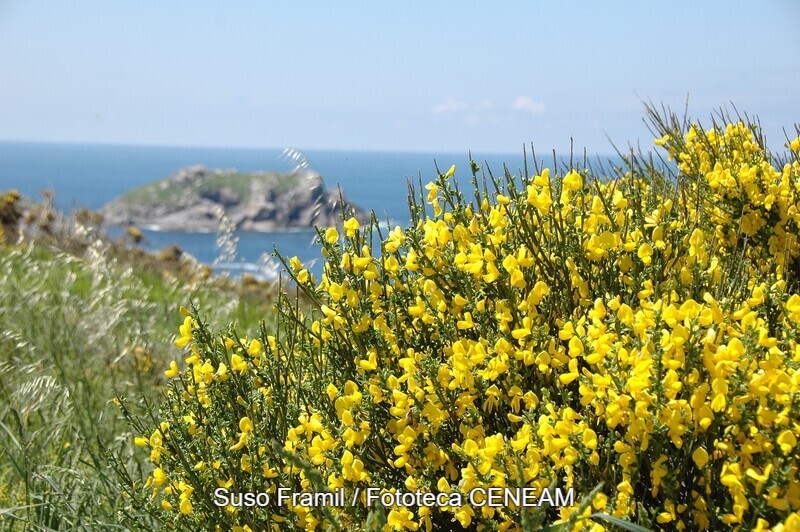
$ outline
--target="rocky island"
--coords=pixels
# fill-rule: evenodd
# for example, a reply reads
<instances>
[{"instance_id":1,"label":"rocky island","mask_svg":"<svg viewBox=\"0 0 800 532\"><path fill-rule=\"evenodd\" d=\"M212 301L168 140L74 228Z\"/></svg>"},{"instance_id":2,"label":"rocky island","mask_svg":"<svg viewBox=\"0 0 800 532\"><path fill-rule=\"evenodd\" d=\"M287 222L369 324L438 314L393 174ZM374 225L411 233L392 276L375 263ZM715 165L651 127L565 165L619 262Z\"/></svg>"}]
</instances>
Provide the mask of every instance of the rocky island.
<instances>
[{"instance_id":1,"label":"rocky island","mask_svg":"<svg viewBox=\"0 0 800 532\"><path fill-rule=\"evenodd\" d=\"M214 232L220 228L220 211L224 213L237 229L253 231L271 231L307 227L341 226L342 202L339 191L327 189L319 175L311 172L280 173L274 172L241 172L234 170L208 169L202 166L185 168L162 180L134 189L110 202L102 210L107 223L114 225L134 225L153 230L195 232ZM344 213L365 222L369 215L344 199Z\"/></svg>"}]
</instances>

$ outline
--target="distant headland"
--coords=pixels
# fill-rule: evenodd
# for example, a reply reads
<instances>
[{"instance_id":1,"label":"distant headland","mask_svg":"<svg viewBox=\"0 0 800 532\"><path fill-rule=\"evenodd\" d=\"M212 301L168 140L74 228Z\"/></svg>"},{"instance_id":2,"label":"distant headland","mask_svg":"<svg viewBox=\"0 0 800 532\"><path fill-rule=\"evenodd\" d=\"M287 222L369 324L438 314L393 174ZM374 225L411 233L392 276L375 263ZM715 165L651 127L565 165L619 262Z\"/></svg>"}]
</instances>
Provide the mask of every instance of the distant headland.
<instances>
[{"instance_id":1,"label":"distant headland","mask_svg":"<svg viewBox=\"0 0 800 532\"><path fill-rule=\"evenodd\" d=\"M369 218L366 212L340 196L339 191L327 190L320 176L309 172L279 173L275 172L240 172L236 170L210 169L200 166L192 166L181 170L166 178L132 190L108 203L102 209L106 222L112 225L134 225L153 230L181 232L212 232L220 229L220 208L237 229L263 232L312 227L341 226L342 206L346 215L365 221Z\"/></svg>"}]
</instances>

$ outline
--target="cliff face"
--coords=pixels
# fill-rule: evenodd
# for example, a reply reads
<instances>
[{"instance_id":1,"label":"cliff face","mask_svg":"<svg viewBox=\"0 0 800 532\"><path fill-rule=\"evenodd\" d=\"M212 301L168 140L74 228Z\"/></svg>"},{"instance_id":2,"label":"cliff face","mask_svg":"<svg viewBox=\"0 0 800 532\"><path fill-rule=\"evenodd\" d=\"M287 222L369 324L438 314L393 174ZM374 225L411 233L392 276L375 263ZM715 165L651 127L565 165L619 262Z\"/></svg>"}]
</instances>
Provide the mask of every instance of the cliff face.
<instances>
[{"instance_id":1,"label":"cliff face","mask_svg":"<svg viewBox=\"0 0 800 532\"><path fill-rule=\"evenodd\" d=\"M182 169L168 178L133 190L107 204L103 209L106 222L116 225L133 225L165 231L212 232L219 229L219 208L223 209L227 217L239 230L272 231L293 228L320 226L340 226L342 209L338 190L328 190L319 176L309 173L284 174L268 172L243 173L232 170L211 170L199 166ZM345 201L345 212L365 222L368 217L363 210Z\"/></svg>"}]
</instances>

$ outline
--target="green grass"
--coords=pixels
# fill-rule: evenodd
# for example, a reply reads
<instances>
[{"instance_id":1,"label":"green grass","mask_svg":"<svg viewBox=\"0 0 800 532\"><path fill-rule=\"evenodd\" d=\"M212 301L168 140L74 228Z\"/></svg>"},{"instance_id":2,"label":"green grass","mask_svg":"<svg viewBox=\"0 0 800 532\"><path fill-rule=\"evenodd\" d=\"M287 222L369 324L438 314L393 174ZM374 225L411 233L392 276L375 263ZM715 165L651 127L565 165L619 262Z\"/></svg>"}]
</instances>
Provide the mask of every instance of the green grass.
<instances>
[{"instance_id":1,"label":"green grass","mask_svg":"<svg viewBox=\"0 0 800 532\"><path fill-rule=\"evenodd\" d=\"M157 390L164 379L163 371L180 351L171 345L182 319L177 309L193 300L210 318L238 321L242 330L256 330L259 319L271 321L268 298L263 285L252 288L217 279L182 275L144 259L140 253L107 243L91 245L81 253L69 253L44 245L0 246L0 458L0 530L37 530L118 527L121 496L110 476L109 459L111 455L137 479L148 473L141 452L134 454L130 432L113 401L115 393L132 398L133 409L158 402Z\"/></svg>"},{"instance_id":2,"label":"green grass","mask_svg":"<svg viewBox=\"0 0 800 532\"><path fill-rule=\"evenodd\" d=\"M242 198L248 199L251 189L251 183L255 180L264 181L273 183L273 189L278 193L283 193L297 185L298 177L293 174L265 173L226 173L209 175L204 181L201 190L213 192L217 192L226 187Z\"/></svg>"},{"instance_id":3,"label":"green grass","mask_svg":"<svg viewBox=\"0 0 800 532\"><path fill-rule=\"evenodd\" d=\"M228 189L243 201L247 201L250 197L252 181L263 181L271 184L276 193L281 194L286 192L297 185L299 177L294 174L289 174L265 172L247 173L228 171L211 171L205 178L199 186L188 186L176 184L171 184L164 188L160 188L163 180L134 189L128 192L119 199L126 204L136 204L149 205L174 202L180 198L195 197L208 193L217 193L224 189Z\"/></svg>"},{"instance_id":4,"label":"green grass","mask_svg":"<svg viewBox=\"0 0 800 532\"><path fill-rule=\"evenodd\" d=\"M120 200L126 204L136 204L151 205L156 202L165 202L172 201L184 196L186 191L177 186L170 186L163 189L159 188L159 182L157 182L133 189L121 196Z\"/></svg>"}]
</instances>

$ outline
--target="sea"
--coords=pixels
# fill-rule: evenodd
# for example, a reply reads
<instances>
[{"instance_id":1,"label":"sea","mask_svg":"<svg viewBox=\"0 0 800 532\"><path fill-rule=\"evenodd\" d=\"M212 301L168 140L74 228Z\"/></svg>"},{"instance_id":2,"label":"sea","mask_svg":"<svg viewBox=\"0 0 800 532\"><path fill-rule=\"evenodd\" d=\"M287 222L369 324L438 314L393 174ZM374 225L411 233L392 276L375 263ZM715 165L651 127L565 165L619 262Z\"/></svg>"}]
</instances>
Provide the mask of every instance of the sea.
<instances>
[{"instance_id":1,"label":"sea","mask_svg":"<svg viewBox=\"0 0 800 532\"><path fill-rule=\"evenodd\" d=\"M237 148L169 147L12 142L0 142L0 190L15 188L28 197L39 199L43 190L53 194L56 207L66 212L82 208L98 209L116 197L132 189L166 177L184 167L196 165L244 171L281 171L310 170L320 174L328 188L340 187L345 197L389 224L406 225L409 220L408 200L409 182L417 188L437 178L437 168L443 172L456 164L456 177L462 186L468 186L471 178L470 158L482 166L482 172L501 175L506 167L512 175L520 175L524 162L522 150L516 154L478 153L442 153L300 150L293 148ZM143 230L143 246L154 251L174 243L201 262L234 276L247 272L260 278L274 278L281 270L275 251L286 257L296 256L319 275L322 259L314 228L264 233L237 231L225 242L220 242L221 233L191 233ZM596 163L619 162L617 157L595 156ZM122 234L123 228L109 228L111 236ZM544 161L552 167L553 155ZM529 169L534 167L528 152Z\"/></svg>"}]
</instances>

